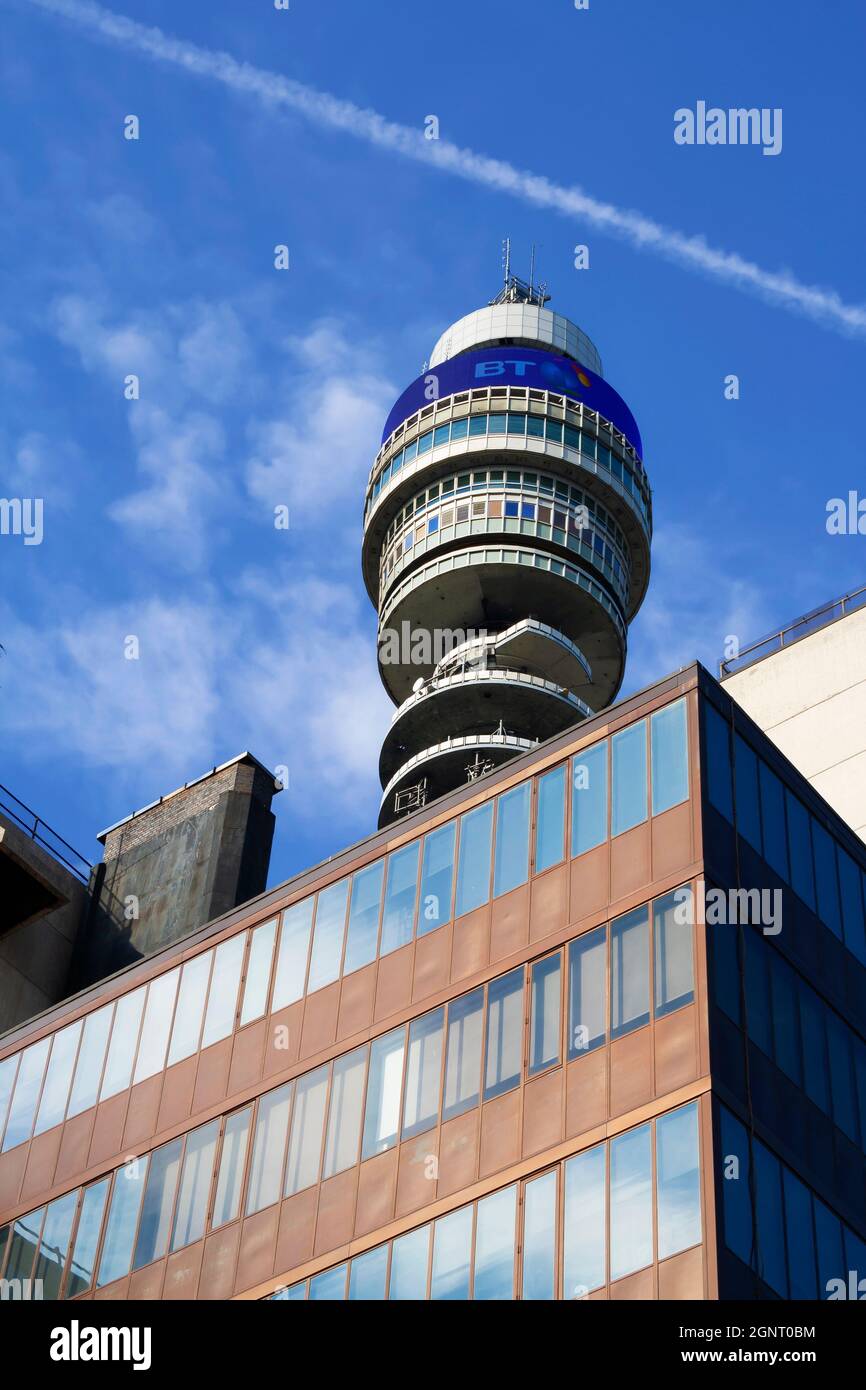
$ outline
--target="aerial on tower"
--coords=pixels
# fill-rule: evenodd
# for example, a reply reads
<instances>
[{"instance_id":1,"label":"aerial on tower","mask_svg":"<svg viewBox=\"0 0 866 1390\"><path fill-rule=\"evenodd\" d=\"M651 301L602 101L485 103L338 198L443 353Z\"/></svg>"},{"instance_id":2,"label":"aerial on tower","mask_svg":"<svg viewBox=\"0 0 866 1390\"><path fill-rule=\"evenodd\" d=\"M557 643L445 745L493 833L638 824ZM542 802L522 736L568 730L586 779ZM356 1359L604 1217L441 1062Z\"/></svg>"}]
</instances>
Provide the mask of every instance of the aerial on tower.
<instances>
[{"instance_id":1,"label":"aerial on tower","mask_svg":"<svg viewBox=\"0 0 866 1390\"><path fill-rule=\"evenodd\" d=\"M629 624L643 600L649 578L652 506L638 426L624 401L603 378L600 356L590 339L572 322L546 308L547 289L513 275L506 243L504 285L493 301L449 327L435 345L426 371L403 392L388 417L366 492L363 559L365 583L379 616L379 668L385 688L397 707L381 750L381 826L478 776L612 703L622 682Z\"/></svg>"}]
</instances>

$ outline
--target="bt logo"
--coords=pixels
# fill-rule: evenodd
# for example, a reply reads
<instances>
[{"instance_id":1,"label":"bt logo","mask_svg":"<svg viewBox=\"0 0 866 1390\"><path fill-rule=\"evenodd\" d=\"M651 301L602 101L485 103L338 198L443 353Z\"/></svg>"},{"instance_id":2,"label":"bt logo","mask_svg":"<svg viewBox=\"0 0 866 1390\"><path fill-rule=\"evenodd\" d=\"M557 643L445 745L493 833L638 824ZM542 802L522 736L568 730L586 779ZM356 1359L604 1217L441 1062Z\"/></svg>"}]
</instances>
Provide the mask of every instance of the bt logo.
<instances>
[{"instance_id":1,"label":"bt logo","mask_svg":"<svg viewBox=\"0 0 866 1390\"><path fill-rule=\"evenodd\" d=\"M592 385L590 378L577 364L563 359L550 359L539 362L523 359L494 359L475 363L475 380L504 376L507 368L511 369L514 376L523 379L527 374L527 369L537 368L544 384L556 390L573 391L580 386L589 389Z\"/></svg>"}]
</instances>

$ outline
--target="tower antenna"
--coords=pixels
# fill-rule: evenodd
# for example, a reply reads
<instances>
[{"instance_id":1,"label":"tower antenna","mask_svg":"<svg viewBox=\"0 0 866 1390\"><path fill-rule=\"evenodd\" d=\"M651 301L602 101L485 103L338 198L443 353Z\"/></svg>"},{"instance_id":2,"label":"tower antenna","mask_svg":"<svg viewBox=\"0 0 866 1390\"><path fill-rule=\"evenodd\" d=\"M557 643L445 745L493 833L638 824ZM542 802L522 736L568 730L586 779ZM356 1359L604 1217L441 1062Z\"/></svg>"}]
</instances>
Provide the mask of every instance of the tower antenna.
<instances>
[{"instance_id":1,"label":"tower antenna","mask_svg":"<svg viewBox=\"0 0 866 1390\"><path fill-rule=\"evenodd\" d=\"M510 241L510 237L507 236L503 242L504 285L507 289L510 279L510 256L511 250Z\"/></svg>"}]
</instances>

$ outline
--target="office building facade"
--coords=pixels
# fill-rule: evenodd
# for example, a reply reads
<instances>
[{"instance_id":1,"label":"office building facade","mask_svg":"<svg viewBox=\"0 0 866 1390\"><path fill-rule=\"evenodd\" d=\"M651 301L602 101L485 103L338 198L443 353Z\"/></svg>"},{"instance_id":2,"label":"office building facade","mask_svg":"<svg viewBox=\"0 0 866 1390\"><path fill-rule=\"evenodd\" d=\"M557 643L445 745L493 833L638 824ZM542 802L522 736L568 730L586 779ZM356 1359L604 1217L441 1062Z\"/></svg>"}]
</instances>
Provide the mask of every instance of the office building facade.
<instances>
[{"instance_id":1,"label":"office building facade","mask_svg":"<svg viewBox=\"0 0 866 1390\"><path fill-rule=\"evenodd\" d=\"M702 667L691 667L543 744L6 1035L0 1054L0 1243L6 1281L42 1280L42 1296L70 1299L692 1299L828 1297L866 1263L866 945L863 844Z\"/></svg>"}]
</instances>

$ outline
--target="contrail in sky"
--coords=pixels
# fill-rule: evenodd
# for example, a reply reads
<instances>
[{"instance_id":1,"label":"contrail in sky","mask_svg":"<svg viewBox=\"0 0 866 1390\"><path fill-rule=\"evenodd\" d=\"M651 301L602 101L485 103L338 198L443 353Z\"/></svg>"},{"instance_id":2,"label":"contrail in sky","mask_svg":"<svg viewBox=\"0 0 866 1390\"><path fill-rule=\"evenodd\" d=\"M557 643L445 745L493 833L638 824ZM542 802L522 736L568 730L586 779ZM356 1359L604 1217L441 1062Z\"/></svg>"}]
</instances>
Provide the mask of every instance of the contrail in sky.
<instances>
[{"instance_id":1,"label":"contrail in sky","mask_svg":"<svg viewBox=\"0 0 866 1390\"><path fill-rule=\"evenodd\" d=\"M702 236L683 234L640 214L591 197L576 186L567 186L445 140L427 140L421 130L390 121L380 114L265 69L235 60L228 54L171 37L156 27L148 27L87 0L28 0L35 7L66 18L91 33L113 41L130 50L256 98L271 108L289 108L320 126L344 132L372 144L542 208L547 208L624 239L636 248L656 254L851 336L866 336L866 305L847 304L835 290L804 284L791 271L770 271L734 253L710 246Z\"/></svg>"}]
</instances>

